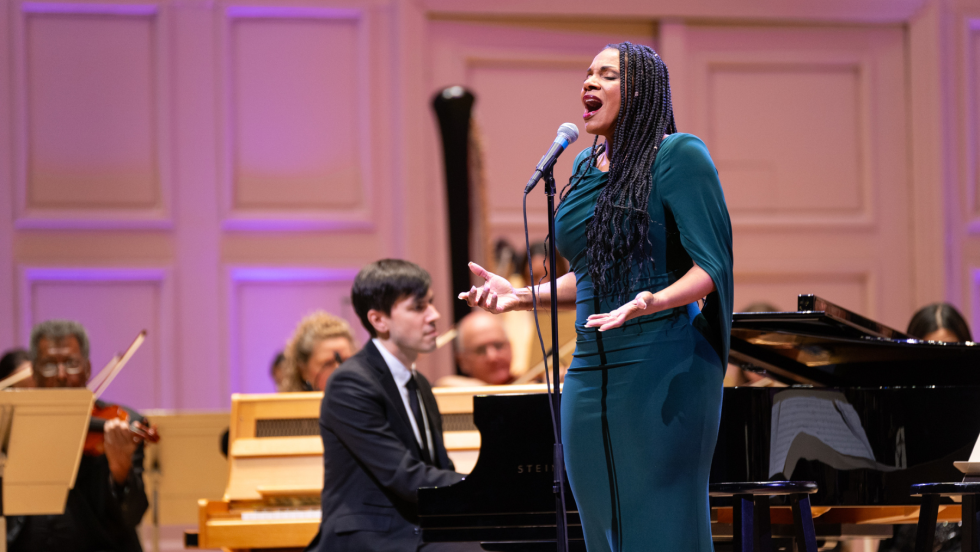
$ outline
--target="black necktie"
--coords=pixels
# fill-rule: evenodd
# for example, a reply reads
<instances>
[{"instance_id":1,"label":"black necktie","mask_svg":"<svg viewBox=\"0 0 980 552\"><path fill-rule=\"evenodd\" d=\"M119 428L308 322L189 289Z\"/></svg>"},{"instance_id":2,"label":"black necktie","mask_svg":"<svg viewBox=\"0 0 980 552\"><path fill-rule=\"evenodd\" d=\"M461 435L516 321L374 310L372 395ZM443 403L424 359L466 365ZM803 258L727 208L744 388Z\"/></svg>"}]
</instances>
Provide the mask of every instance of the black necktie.
<instances>
[{"instance_id":1,"label":"black necktie","mask_svg":"<svg viewBox=\"0 0 980 552\"><path fill-rule=\"evenodd\" d=\"M406 384L409 396L409 403L418 428L421 441L420 445L422 458L424 462L431 465L432 461L429 451L427 435L425 424L425 419L423 416L419 399L418 389L418 385L413 374Z\"/></svg>"}]
</instances>

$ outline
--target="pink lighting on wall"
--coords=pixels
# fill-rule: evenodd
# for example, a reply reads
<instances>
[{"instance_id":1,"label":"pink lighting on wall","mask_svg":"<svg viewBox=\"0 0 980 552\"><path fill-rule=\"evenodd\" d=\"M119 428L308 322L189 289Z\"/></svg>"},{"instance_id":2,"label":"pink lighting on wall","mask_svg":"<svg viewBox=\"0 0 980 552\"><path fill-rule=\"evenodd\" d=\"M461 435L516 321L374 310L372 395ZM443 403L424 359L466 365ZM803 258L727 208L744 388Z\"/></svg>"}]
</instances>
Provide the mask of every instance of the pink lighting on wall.
<instances>
[{"instance_id":1,"label":"pink lighting on wall","mask_svg":"<svg viewBox=\"0 0 980 552\"><path fill-rule=\"evenodd\" d=\"M257 393L276 391L269 375L270 366L275 354L283 348L300 320L315 310L322 310L346 319L354 330L360 346L366 341L366 336L349 303L350 286L359 269L351 268L306 268L234 267L229 269L228 318L229 335L228 340L231 392Z\"/></svg>"}]
</instances>

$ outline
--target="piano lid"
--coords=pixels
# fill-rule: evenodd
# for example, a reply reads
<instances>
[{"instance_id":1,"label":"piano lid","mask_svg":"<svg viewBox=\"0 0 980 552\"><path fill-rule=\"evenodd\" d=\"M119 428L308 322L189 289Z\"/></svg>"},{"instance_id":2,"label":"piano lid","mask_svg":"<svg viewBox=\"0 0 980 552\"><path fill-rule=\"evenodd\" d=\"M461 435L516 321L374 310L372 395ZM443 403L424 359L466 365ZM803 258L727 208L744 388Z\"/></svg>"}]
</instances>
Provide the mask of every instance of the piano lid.
<instances>
[{"instance_id":1,"label":"piano lid","mask_svg":"<svg viewBox=\"0 0 980 552\"><path fill-rule=\"evenodd\" d=\"M797 312L753 313L734 313L730 361L744 368L767 371L772 378L786 383L839 387L863 387L929 385L980 385L980 347L973 343L942 343L917 340L884 325L856 314L814 295L799 295Z\"/></svg>"}]
</instances>

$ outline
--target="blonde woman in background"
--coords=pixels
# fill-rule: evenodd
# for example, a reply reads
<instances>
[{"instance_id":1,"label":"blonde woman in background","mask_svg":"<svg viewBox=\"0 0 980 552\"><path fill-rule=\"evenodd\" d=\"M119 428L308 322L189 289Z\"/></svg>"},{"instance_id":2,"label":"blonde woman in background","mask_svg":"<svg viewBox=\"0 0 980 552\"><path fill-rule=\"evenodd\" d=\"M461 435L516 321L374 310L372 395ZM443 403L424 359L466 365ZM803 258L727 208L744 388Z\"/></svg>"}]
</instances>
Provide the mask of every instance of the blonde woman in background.
<instances>
[{"instance_id":1,"label":"blonde woman in background","mask_svg":"<svg viewBox=\"0 0 980 552\"><path fill-rule=\"evenodd\" d=\"M319 310L302 319L297 326L284 351L285 359L284 373L279 385L279 391L284 392L313 391L321 391L325 388L328 378L339 365L356 352L356 347L352 330L346 320Z\"/></svg>"}]
</instances>

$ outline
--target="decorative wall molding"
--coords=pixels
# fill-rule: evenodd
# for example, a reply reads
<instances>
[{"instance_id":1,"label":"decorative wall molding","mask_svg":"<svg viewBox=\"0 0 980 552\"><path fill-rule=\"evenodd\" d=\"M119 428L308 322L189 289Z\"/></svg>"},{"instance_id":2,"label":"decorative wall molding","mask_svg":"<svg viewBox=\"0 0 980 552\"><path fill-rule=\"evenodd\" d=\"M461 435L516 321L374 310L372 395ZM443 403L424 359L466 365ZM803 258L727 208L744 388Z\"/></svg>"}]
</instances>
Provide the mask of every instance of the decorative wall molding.
<instances>
[{"instance_id":1,"label":"decorative wall molding","mask_svg":"<svg viewBox=\"0 0 980 552\"><path fill-rule=\"evenodd\" d=\"M904 23L918 12L926 0L834 0L826 2L784 2L777 0L740 0L719 2L715 0L663 0L654 4L629 0L614 0L603 4L602 17L634 20L638 18L657 19L725 20L778 22L795 21L833 23L857 23L894 24ZM595 4L584 0L559 0L528 2L512 0L487 3L480 0L423 0L420 5L431 17L450 18L515 18L519 17L536 18L555 17L556 13L566 18L576 17L595 18Z\"/></svg>"},{"instance_id":2,"label":"decorative wall molding","mask_svg":"<svg viewBox=\"0 0 980 552\"><path fill-rule=\"evenodd\" d=\"M980 12L960 19L960 30L963 64L961 68L965 102L964 125L964 144L965 192L967 200L967 232L971 235L980 235L980 167L980 114L980 104L977 97L980 92Z\"/></svg>"},{"instance_id":3,"label":"decorative wall molding","mask_svg":"<svg viewBox=\"0 0 980 552\"><path fill-rule=\"evenodd\" d=\"M240 295L242 287L251 284L343 284L350 286L360 269L353 268L266 267L229 266L225 268L227 287L227 334L228 384L231 393L241 392L248 387L241 354L242 348L242 325L244 321L241 314ZM346 318L356 332L359 325L355 320L349 320L352 313L332 313ZM272 359L262 359L264 363ZM316 305L310 305L311 310ZM293 322L298 323L298 319Z\"/></svg>"},{"instance_id":4,"label":"decorative wall molding","mask_svg":"<svg viewBox=\"0 0 980 552\"><path fill-rule=\"evenodd\" d=\"M371 17L366 9L311 6L259 6L219 4L223 7L216 34L218 38L219 142L219 180L223 225L226 230L372 230L375 224L372 217L374 206L374 164L386 153L372 151L376 142L374 118L370 105L379 98L371 95L371 59L374 54L369 30ZM358 100L356 105L338 105L338 109L356 110L355 135L348 138L357 144L357 164L360 180L360 199L355 205L334 208L312 207L299 208L261 207L243 207L236 205L236 144L239 137L235 122L239 90L235 90L234 63L236 52L233 24L240 21L273 22L286 20L340 22L350 23L356 27L358 63L354 70L360 93L368 95L347 94L345 100Z\"/></svg>"},{"instance_id":5,"label":"decorative wall molding","mask_svg":"<svg viewBox=\"0 0 980 552\"><path fill-rule=\"evenodd\" d=\"M175 391L178 387L176 379L180 373L174 365L175 353L176 316L174 309L175 300L172 269L168 267L113 267L19 266L18 270L19 288L17 308L19 323L18 343L28 343L33 325L41 321L33 318L33 309L36 285L46 283L84 284L89 283L139 283L148 284L157 288L156 323L158 335L148 336L158 343L155 374L152 388L156 389L151 406L155 408L171 408L175 406ZM93 374L102 367L101 362L108 359L92 359ZM123 350L129 343L99 344L105 347L118 347ZM132 328L132 338L136 335L142 328ZM114 313L106 312L105 316L112 317Z\"/></svg>"},{"instance_id":6,"label":"decorative wall molding","mask_svg":"<svg viewBox=\"0 0 980 552\"><path fill-rule=\"evenodd\" d=\"M969 275L969 287L968 298L969 311L964 310L962 313L967 319L970 328L973 333L974 340L980 339L978 328L980 328L980 265L972 262L967 265L967 271Z\"/></svg>"},{"instance_id":7,"label":"decorative wall molding","mask_svg":"<svg viewBox=\"0 0 980 552\"><path fill-rule=\"evenodd\" d=\"M474 48L466 50L459 60L461 64L460 71L469 77L475 69L500 67L555 70L557 69L581 71L592 63L592 56L509 52ZM513 198L513 209L494 209L487 204L489 231L498 233L503 230L523 230L524 224L523 212L520 207L521 190L519 184L515 182ZM547 213L538 209L529 209L527 216L528 229L532 233L547 232ZM590 137L583 131L580 137L583 141L571 147L562 155L573 157ZM533 190L532 195L540 196L544 193L542 188ZM546 147L546 141L549 137L542 136L542 148ZM564 186L565 182L557 182L558 189ZM529 167L528 176L534 167ZM580 122L575 121L578 127Z\"/></svg>"},{"instance_id":8,"label":"decorative wall molding","mask_svg":"<svg viewBox=\"0 0 980 552\"><path fill-rule=\"evenodd\" d=\"M85 228L108 229L153 228L164 229L172 226L171 209L172 201L170 119L172 110L169 91L170 73L169 59L170 27L167 12L159 3L107 3L21 2L12 4L17 12L12 18L12 58L13 64L12 87L14 106L14 160L15 224L18 229L66 229ZM32 206L30 202L30 180L31 130L30 111L28 26L30 18L57 18L66 16L85 18L103 16L123 19L146 19L151 22L152 44L151 91L153 112L147 115L152 122L151 151L147 152L153 160L152 176L156 199L151 206L95 206L83 208L76 206Z\"/></svg>"},{"instance_id":9,"label":"decorative wall molding","mask_svg":"<svg viewBox=\"0 0 980 552\"><path fill-rule=\"evenodd\" d=\"M724 181L724 165L739 161L720 158L717 149L712 150L716 121L710 105L712 95L711 78L716 71L768 71L779 72L844 71L857 73L859 91L856 103L858 121L853 122L860 151L858 160L860 209L851 212L826 209L822 212L791 210L770 214L732 213L733 226L746 229L872 229L876 224L875 195L877 191L875 178L874 121L872 110L876 91L872 68L873 60L860 53L811 51L774 52L699 52L689 55L690 65L686 68L692 76L692 87L704 103L693 110L696 117L696 127L709 147Z\"/></svg>"}]
</instances>

